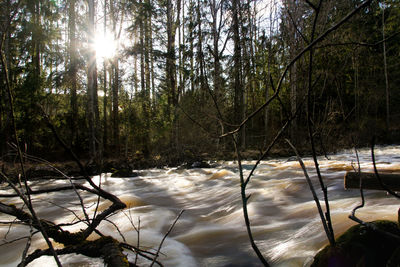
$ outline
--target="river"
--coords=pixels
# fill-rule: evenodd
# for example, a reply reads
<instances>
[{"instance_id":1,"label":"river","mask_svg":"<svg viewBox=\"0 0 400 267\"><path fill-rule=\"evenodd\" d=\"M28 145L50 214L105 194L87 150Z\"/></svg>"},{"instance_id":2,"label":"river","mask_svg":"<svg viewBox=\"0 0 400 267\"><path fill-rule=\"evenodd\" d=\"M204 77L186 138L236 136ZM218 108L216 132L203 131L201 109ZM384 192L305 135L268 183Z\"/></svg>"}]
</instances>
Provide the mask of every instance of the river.
<instances>
[{"instance_id":1,"label":"river","mask_svg":"<svg viewBox=\"0 0 400 267\"><path fill-rule=\"evenodd\" d=\"M134 230L133 223L138 229L140 220L139 243L141 248L156 249L167 230L181 210L185 210L170 234L164 242L159 260L166 266L261 266L250 246L243 219L237 166L235 162L218 162L213 168L181 170L176 168L152 169L136 171L140 175L132 178L111 178L109 174L101 175L102 187L120 197L129 206L125 210L114 215L110 218L119 228L121 235L116 229L114 225L104 221L99 228L104 233L122 240L121 233L129 244L137 244L138 233ZM248 206L252 229L258 246L272 266L308 266L316 252L328 243L313 200L299 163L286 158L264 160L257 169L246 191L251 195ZM321 172L328 188L334 231L337 236L354 223L348 217L354 207L360 203L359 190L344 190L343 185L343 177L346 171L357 168L354 150L346 150L326 158L319 157ZM78 214L82 213L78 205L79 201L73 190L61 193L59 192L33 197L33 203L40 217L53 220L57 223L72 222L76 219L72 211ZM381 219L397 220L399 201L381 191L369 190L365 192L366 206L357 212L357 216L366 221ZM376 147L376 157L378 169L384 171L400 170L400 147L396 146ZM21 240L0 247L0 266L17 266L26 242ZM28 228L15 224L11 228L0 223L0 243L29 234ZM60 256L64 266L102 266L102 261L76 255ZM361 171L372 171L370 149L360 149L359 154ZM312 158L303 158L320 198L322 193L317 184ZM69 183L65 180L59 181L49 180L31 182L32 188ZM82 192L87 209L93 212L98 198ZM28 266L51 266L55 263L51 257L43 257L33 262ZM45 242L35 237L32 248L46 248ZM244 161L243 166L247 174L252 168L254 161ZM0 222L11 220L5 215L0 213ZM7 203L18 203L17 199L1 199ZM12 192L9 188L1 185L0 192ZM101 202L100 209L106 208L109 203ZM79 229L79 224L67 229L72 230ZM93 179L98 183L101 176L97 176ZM148 262L138 261L146 267Z\"/></svg>"}]
</instances>

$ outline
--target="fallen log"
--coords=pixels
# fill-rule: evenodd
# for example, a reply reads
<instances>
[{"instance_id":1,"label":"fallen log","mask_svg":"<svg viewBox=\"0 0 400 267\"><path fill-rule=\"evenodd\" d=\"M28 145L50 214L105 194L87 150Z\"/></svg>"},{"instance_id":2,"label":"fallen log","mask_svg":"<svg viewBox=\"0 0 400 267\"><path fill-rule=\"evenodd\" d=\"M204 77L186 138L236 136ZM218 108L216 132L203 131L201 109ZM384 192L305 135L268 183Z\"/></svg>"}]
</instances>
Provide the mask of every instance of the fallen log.
<instances>
[{"instance_id":1,"label":"fallen log","mask_svg":"<svg viewBox=\"0 0 400 267\"><path fill-rule=\"evenodd\" d=\"M347 189L356 188L360 188L360 179L362 179L362 188L364 189L385 190L381 185L378 179L374 173L369 173L363 172L359 173L355 172L346 172L344 179L344 188ZM383 184L385 185L390 189L394 191L400 191L400 174L384 173L380 173L379 176Z\"/></svg>"}]
</instances>

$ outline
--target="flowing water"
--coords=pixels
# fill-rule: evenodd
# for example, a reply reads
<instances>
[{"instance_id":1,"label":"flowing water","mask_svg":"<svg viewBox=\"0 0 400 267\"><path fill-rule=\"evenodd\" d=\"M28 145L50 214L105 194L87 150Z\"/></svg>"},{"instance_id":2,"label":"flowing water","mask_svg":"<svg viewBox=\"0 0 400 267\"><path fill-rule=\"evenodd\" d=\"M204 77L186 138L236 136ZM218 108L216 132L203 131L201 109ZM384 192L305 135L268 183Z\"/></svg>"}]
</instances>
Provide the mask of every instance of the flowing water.
<instances>
[{"instance_id":1,"label":"flowing water","mask_svg":"<svg viewBox=\"0 0 400 267\"><path fill-rule=\"evenodd\" d=\"M243 217L237 165L233 162L219 162L214 168L182 170L175 168L139 170L139 176L131 178L111 178L108 174L101 175L102 187L117 195L128 205L127 209L112 216L110 220L115 223L103 222L99 228L103 233L122 240L121 234L127 242L136 245L139 241L140 248L152 250L156 249L164 235L181 210L185 211L162 246L160 261L166 266L261 266L249 244ZM299 163L286 158L264 160L257 169L246 191L251 195L248 207L253 232L258 246L272 266L307 266L311 263L313 255L327 243L325 234L313 200ZM349 150L324 158L319 158L320 167L328 189L334 230L337 236L354 223L348 217L354 207L360 203L359 190L343 190L343 177L346 171L357 168L355 153ZM79 200L73 191L35 196L33 202L39 216L60 223L73 222L76 218L72 211L81 216ZM369 190L365 192L366 206L357 212L357 216L366 221L381 219L397 220L397 210L400 202L382 191ZM378 169L382 171L400 171L400 147L390 146L375 149ZM20 240L0 247L0 266L16 266L20 259L27 240ZM16 224L11 227L2 224L0 228L0 242L9 241L21 236L29 235L29 228ZM77 255L60 256L64 266L102 266L101 260L88 258ZM359 152L361 171L372 171L370 150L364 149ZM321 200L322 193L319 187L311 158L303 158ZM88 211L94 212L97 197L82 193ZM66 181L56 181L37 181L30 183L34 189L46 186L69 183ZM43 257L33 262L28 266L51 266L55 263L51 257ZM31 250L46 247L45 243L39 238L34 238ZM242 163L247 175L255 162L247 161ZM99 209L104 209L110 204L106 200L100 204ZM18 199L1 199L7 203L18 203ZM11 218L0 213L0 221L7 221ZM79 229L81 225L68 227L69 231ZM0 192L12 192L3 185ZM148 262L141 260L138 263L148 267ZM98 183L100 176L93 178ZM139 229L139 235L133 226ZM114 225L118 225L119 233Z\"/></svg>"}]
</instances>

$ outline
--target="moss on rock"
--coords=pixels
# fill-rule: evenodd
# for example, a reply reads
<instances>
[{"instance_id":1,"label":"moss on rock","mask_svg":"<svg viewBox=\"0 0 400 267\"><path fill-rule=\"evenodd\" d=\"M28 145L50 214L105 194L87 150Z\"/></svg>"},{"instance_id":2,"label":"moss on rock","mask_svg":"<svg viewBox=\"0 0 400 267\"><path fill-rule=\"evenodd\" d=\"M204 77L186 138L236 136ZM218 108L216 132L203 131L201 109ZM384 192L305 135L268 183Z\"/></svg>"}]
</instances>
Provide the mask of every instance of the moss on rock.
<instances>
[{"instance_id":1,"label":"moss on rock","mask_svg":"<svg viewBox=\"0 0 400 267\"><path fill-rule=\"evenodd\" d=\"M400 248L400 243L398 239L392 238L362 225L355 225L350 228L336 240L336 245L332 248L329 244L314 257L313 267L323 267L327 266L334 267L367 266L375 267L376 266L386 266L391 261L396 261L400 256L393 253ZM378 229L395 235L400 236L400 230L397 224L391 221L374 221L373 223ZM396 262L394 266L398 266L399 262Z\"/></svg>"}]
</instances>

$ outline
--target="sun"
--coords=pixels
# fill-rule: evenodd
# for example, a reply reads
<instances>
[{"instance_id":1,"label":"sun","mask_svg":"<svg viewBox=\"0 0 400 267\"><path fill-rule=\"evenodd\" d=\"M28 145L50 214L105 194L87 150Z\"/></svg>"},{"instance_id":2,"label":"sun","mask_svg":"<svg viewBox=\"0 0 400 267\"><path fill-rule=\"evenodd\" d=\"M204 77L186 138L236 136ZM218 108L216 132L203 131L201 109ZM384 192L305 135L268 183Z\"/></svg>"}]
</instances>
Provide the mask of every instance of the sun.
<instances>
[{"instance_id":1,"label":"sun","mask_svg":"<svg viewBox=\"0 0 400 267\"><path fill-rule=\"evenodd\" d=\"M112 35L97 34L95 38L94 43L94 48L96 52L96 58L101 60L106 59L110 59L112 58L116 55L117 51L117 43Z\"/></svg>"}]
</instances>

